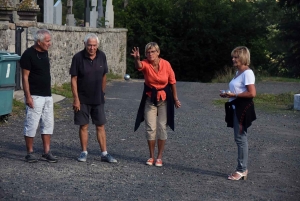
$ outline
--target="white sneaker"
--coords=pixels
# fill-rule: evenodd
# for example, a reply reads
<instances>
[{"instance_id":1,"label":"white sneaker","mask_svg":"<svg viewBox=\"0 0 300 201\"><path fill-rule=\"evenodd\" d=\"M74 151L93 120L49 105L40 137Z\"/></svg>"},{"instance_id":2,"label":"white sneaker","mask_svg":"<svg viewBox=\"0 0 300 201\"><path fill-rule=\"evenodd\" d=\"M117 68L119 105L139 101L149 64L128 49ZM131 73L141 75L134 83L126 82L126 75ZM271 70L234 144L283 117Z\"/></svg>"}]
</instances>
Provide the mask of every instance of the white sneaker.
<instances>
[{"instance_id":1,"label":"white sneaker","mask_svg":"<svg viewBox=\"0 0 300 201\"><path fill-rule=\"evenodd\" d=\"M105 156L102 156L101 154L101 161L103 161L111 163L117 163L117 160L112 157L108 152Z\"/></svg>"},{"instance_id":2,"label":"white sneaker","mask_svg":"<svg viewBox=\"0 0 300 201\"><path fill-rule=\"evenodd\" d=\"M86 162L87 158L87 154L89 153L85 152L81 152L80 156L78 157L78 161L81 162Z\"/></svg>"}]
</instances>

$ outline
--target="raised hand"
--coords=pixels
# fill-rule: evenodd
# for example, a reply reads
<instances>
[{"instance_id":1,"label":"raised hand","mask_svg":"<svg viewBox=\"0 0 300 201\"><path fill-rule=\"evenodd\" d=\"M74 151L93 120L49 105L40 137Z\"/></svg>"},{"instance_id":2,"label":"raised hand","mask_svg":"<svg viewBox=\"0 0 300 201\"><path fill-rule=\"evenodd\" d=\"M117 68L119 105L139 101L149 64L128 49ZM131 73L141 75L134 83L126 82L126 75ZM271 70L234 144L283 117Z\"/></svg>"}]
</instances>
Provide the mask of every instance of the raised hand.
<instances>
[{"instance_id":1,"label":"raised hand","mask_svg":"<svg viewBox=\"0 0 300 201\"><path fill-rule=\"evenodd\" d=\"M139 59L140 58L139 47L134 47L132 50L131 56L132 55L135 59Z\"/></svg>"}]
</instances>

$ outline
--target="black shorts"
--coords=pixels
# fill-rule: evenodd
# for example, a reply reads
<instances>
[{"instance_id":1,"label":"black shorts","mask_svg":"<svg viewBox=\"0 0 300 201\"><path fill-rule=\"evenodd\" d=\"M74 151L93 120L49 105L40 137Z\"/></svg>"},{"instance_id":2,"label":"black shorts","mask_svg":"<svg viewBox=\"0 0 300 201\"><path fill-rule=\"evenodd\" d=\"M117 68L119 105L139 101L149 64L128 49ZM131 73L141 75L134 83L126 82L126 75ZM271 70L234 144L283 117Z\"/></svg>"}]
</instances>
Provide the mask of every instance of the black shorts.
<instances>
[{"instance_id":1,"label":"black shorts","mask_svg":"<svg viewBox=\"0 0 300 201\"><path fill-rule=\"evenodd\" d=\"M80 111L76 112L74 112L74 121L75 125L84 125L89 124L89 117L91 117L92 121L92 123L99 126L100 125L104 125L106 122L106 118L104 110L104 104L97 105L81 104L80 105Z\"/></svg>"}]
</instances>

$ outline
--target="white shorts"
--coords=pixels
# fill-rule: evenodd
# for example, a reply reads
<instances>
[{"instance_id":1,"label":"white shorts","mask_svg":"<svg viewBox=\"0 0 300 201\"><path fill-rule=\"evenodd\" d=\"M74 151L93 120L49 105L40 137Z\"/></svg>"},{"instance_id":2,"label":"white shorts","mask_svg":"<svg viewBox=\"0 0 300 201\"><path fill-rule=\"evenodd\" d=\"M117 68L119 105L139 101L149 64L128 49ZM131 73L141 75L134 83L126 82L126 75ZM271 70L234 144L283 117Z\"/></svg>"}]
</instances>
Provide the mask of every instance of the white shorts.
<instances>
[{"instance_id":1,"label":"white shorts","mask_svg":"<svg viewBox=\"0 0 300 201\"><path fill-rule=\"evenodd\" d=\"M34 107L32 108L26 105L26 114L24 131L24 135L30 137L35 137L38 126L40 125L40 128L41 134L53 134L54 124L53 103L53 98L50 96L47 97L39 96L32 95L32 96Z\"/></svg>"}]
</instances>

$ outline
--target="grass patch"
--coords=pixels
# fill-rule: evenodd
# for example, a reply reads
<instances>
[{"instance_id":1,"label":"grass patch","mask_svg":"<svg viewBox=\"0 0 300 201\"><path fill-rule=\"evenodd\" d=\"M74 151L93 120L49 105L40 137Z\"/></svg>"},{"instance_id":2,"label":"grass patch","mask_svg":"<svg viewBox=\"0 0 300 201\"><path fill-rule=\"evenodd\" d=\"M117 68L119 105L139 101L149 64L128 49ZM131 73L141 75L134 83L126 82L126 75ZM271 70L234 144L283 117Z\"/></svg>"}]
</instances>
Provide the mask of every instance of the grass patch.
<instances>
[{"instance_id":1,"label":"grass patch","mask_svg":"<svg viewBox=\"0 0 300 201\"><path fill-rule=\"evenodd\" d=\"M257 95L254 100L255 102L256 107L257 107L266 111L285 110L291 110L293 109L294 99L294 94L296 93L289 92L288 93L274 94L257 94Z\"/></svg>"},{"instance_id":2,"label":"grass patch","mask_svg":"<svg viewBox=\"0 0 300 201\"><path fill-rule=\"evenodd\" d=\"M226 66L225 68L220 71L216 73L215 78L210 82L215 83L229 83L235 75L236 69L232 67Z\"/></svg>"},{"instance_id":3,"label":"grass patch","mask_svg":"<svg viewBox=\"0 0 300 201\"><path fill-rule=\"evenodd\" d=\"M55 86L52 87L52 93L64 96L64 97L71 98L73 97L71 88L71 84L69 83L65 83L60 86L55 85Z\"/></svg>"},{"instance_id":4,"label":"grass patch","mask_svg":"<svg viewBox=\"0 0 300 201\"><path fill-rule=\"evenodd\" d=\"M228 99L226 98L219 98L221 99L217 99L213 100L213 103L214 105L223 106L227 101L228 103Z\"/></svg>"},{"instance_id":5,"label":"grass patch","mask_svg":"<svg viewBox=\"0 0 300 201\"><path fill-rule=\"evenodd\" d=\"M55 103L54 104L54 109L53 107L54 113L54 119L59 119L61 117L59 113L59 111L60 111L62 107L59 105Z\"/></svg>"},{"instance_id":6,"label":"grass patch","mask_svg":"<svg viewBox=\"0 0 300 201\"><path fill-rule=\"evenodd\" d=\"M255 107L265 111L274 112L281 110L293 110L294 96L295 93L291 92L287 92L289 93L273 94L264 94L266 93L261 94L257 94L257 95L254 99L254 101ZM229 100L226 98L221 98L213 101L214 104L217 105L222 106Z\"/></svg>"},{"instance_id":7,"label":"grass patch","mask_svg":"<svg viewBox=\"0 0 300 201\"><path fill-rule=\"evenodd\" d=\"M13 99L13 102L12 113L18 115L25 110L25 104L22 102L15 99Z\"/></svg>"},{"instance_id":8,"label":"grass patch","mask_svg":"<svg viewBox=\"0 0 300 201\"><path fill-rule=\"evenodd\" d=\"M278 77L268 77L262 76L258 76L256 77L257 81L262 82L293 82L300 83L300 79L298 78L294 78Z\"/></svg>"}]
</instances>

